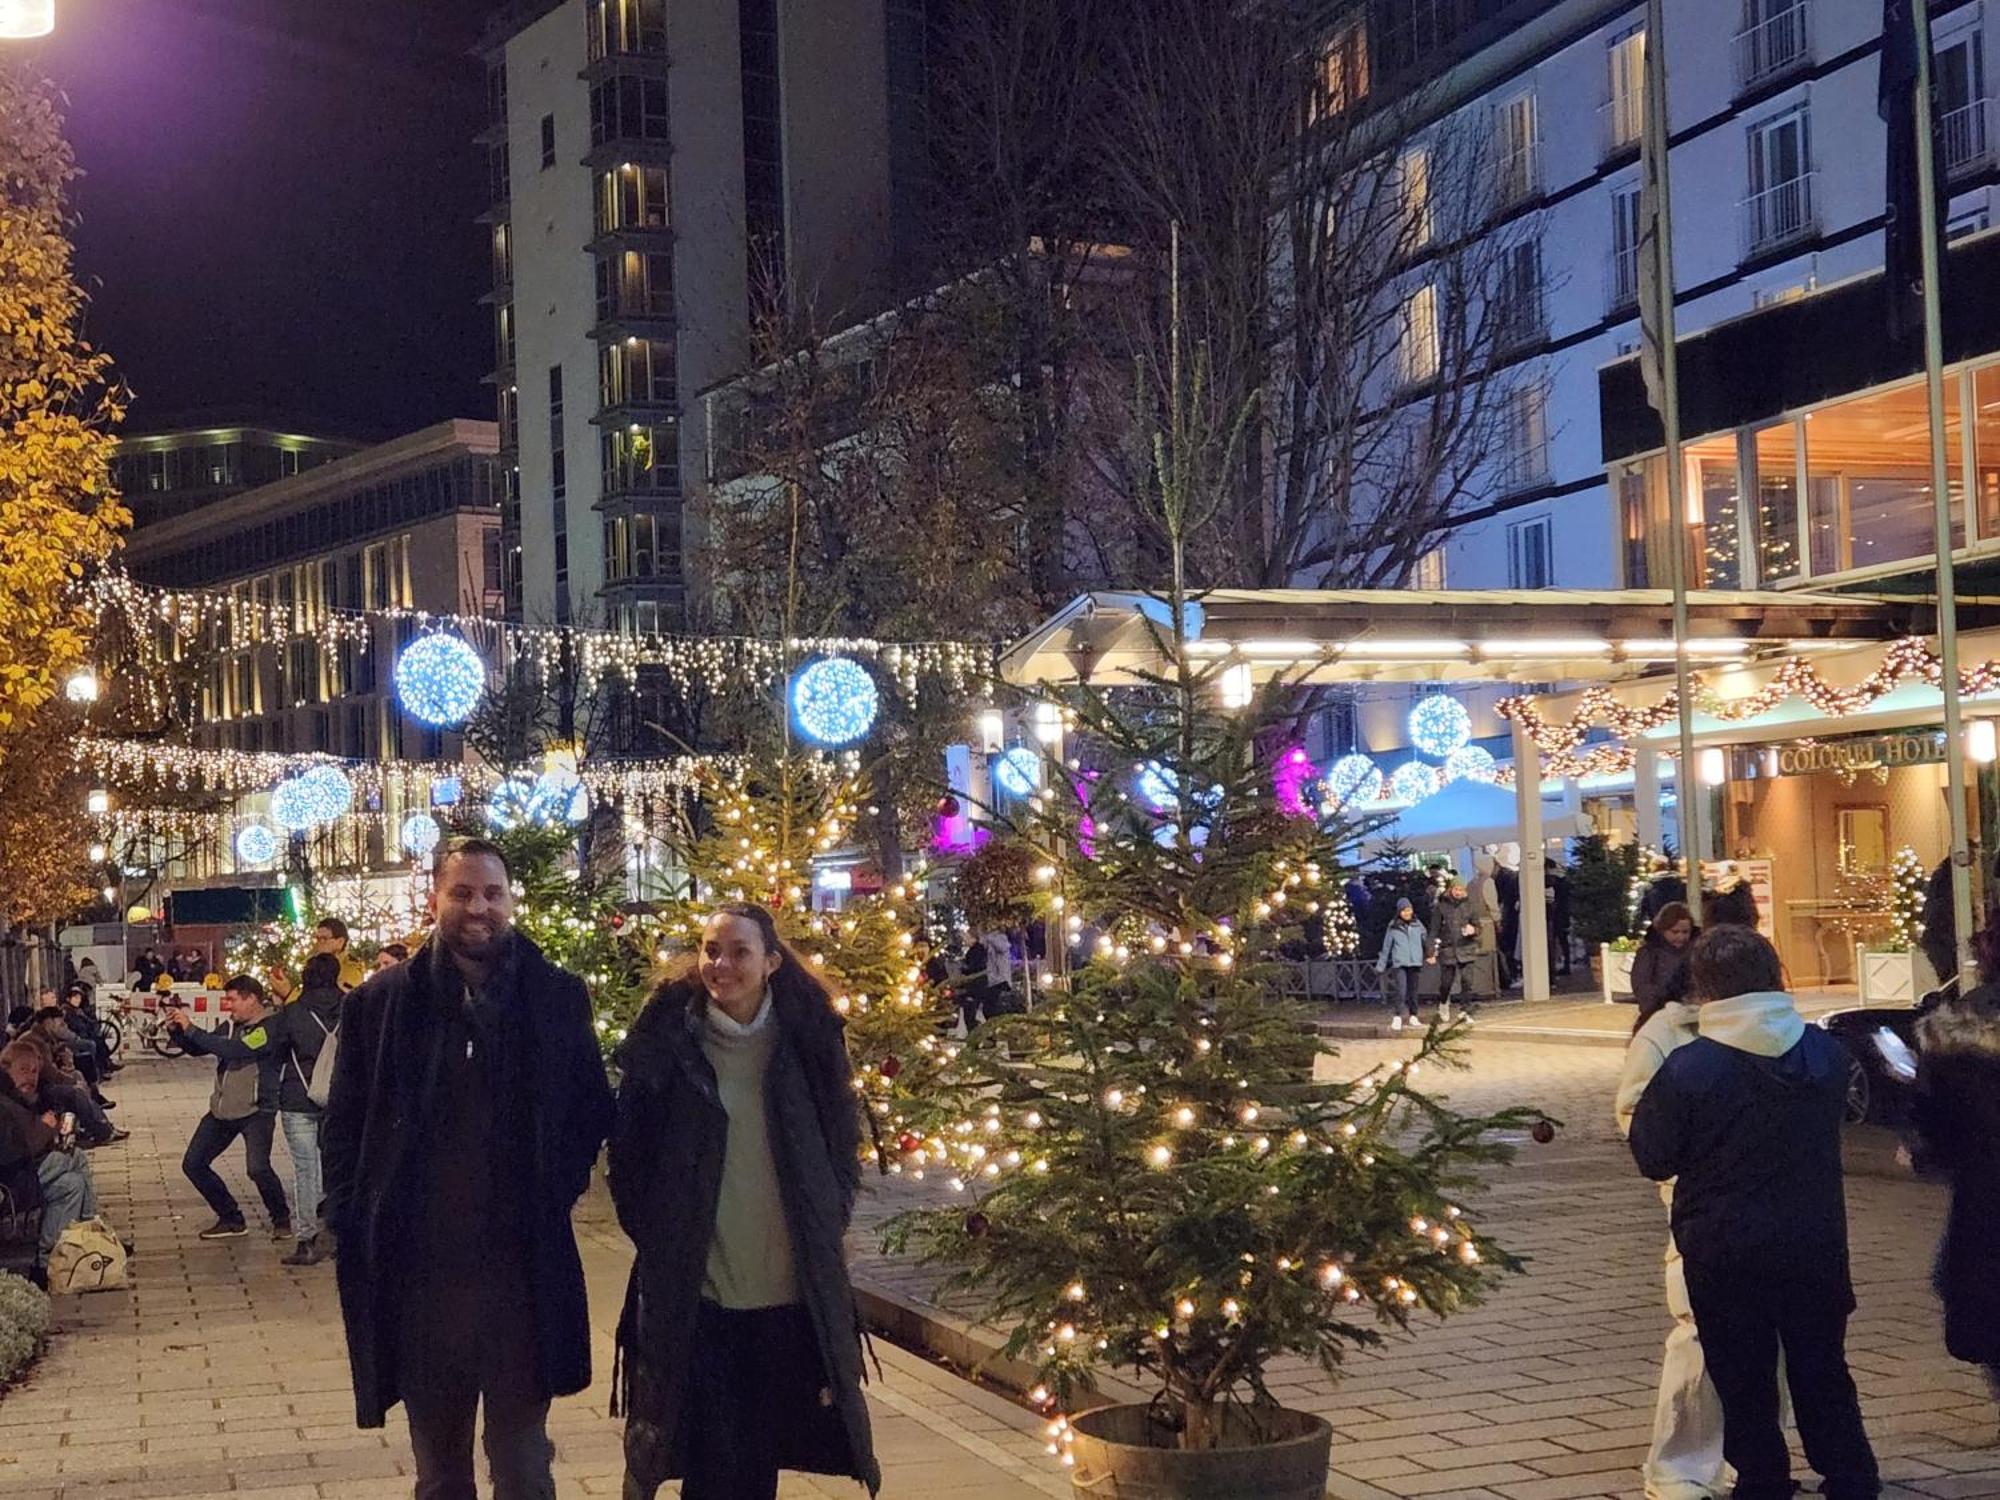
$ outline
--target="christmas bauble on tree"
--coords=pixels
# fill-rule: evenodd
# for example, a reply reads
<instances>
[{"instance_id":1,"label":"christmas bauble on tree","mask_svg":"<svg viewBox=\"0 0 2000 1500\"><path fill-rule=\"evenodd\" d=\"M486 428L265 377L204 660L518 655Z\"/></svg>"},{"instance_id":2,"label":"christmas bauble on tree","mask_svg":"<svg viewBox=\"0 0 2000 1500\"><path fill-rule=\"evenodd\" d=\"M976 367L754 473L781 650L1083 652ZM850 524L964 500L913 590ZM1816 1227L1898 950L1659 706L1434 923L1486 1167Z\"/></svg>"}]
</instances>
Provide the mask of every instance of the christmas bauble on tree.
<instances>
[{"instance_id":1,"label":"christmas bauble on tree","mask_svg":"<svg viewBox=\"0 0 2000 1500\"><path fill-rule=\"evenodd\" d=\"M990 1222L985 1214L975 1211L967 1215L964 1222L966 1234L973 1239L982 1238L989 1232Z\"/></svg>"},{"instance_id":2,"label":"christmas bauble on tree","mask_svg":"<svg viewBox=\"0 0 2000 1500\"><path fill-rule=\"evenodd\" d=\"M1532 1137L1537 1143L1546 1145L1554 1141L1556 1134L1555 1124L1546 1119L1536 1121L1531 1130Z\"/></svg>"},{"instance_id":3,"label":"christmas bauble on tree","mask_svg":"<svg viewBox=\"0 0 2000 1500\"><path fill-rule=\"evenodd\" d=\"M947 794L938 801L936 809L938 816L949 819L959 816L962 810L962 806L958 798Z\"/></svg>"},{"instance_id":4,"label":"christmas bauble on tree","mask_svg":"<svg viewBox=\"0 0 2000 1500\"><path fill-rule=\"evenodd\" d=\"M903 1065L899 1059L893 1055L883 1059L880 1065L879 1070L884 1078L893 1080L901 1073Z\"/></svg>"}]
</instances>

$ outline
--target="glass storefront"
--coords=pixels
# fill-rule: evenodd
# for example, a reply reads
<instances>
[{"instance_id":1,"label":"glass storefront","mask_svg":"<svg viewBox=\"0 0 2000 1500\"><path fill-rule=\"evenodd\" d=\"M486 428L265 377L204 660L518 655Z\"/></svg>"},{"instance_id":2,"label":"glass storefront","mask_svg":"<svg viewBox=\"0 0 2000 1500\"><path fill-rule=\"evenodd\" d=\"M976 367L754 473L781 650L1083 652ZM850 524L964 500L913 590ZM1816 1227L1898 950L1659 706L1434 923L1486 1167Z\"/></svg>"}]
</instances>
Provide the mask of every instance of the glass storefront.
<instances>
[{"instance_id":1,"label":"glass storefront","mask_svg":"<svg viewBox=\"0 0 2000 1500\"><path fill-rule=\"evenodd\" d=\"M1927 557L1934 551L1930 445L1923 382L1919 378L1821 405L1763 425L1692 439L1683 445L1690 584L1711 589L1762 588L1874 570ZM2000 547L2000 362L1948 371L1945 384L1946 436L1954 547L1975 543ZM1656 455L1617 465L1612 470L1628 586L1663 585L1669 573L1663 548L1669 531L1664 462Z\"/></svg>"}]
</instances>

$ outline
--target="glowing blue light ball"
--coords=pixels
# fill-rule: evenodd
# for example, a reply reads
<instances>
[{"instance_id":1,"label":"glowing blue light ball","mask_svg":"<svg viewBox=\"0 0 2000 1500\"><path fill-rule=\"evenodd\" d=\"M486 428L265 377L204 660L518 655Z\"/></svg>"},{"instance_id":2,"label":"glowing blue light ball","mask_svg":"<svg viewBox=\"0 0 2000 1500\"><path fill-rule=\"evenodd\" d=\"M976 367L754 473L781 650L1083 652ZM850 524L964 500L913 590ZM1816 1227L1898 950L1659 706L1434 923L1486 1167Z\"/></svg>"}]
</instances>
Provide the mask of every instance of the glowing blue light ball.
<instances>
[{"instance_id":1,"label":"glowing blue light ball","mask_svg":"<svg viewBox=\"0 0 2000 1500\"><path fill-rule=\"evenodd\" d=\"M1136 790L1143 801L1155 812L1170 812L1179 806L1177 779L1172 771L1155 761L1146 763L1140 770L1136 782Z\"/></svg>"},{"instance_id":2,"label":"glowing blue light ball","mask_svg":"<svg viewBox=\"0 0 2000 1500\"><path fill-rule=\"evenodd\" d=\"M536 783L526 776L516 775L503 780L494 789L489 799L486 814L489 825L497 831L508 831L537 821Z\"/></svg>"},{"instance_id":3,"label":"glowing blue light ball","mask_svg":"<svg viewBox=\"0 0 2000 1500\"><path fill-rule=\"evenodd\" d=\"M1471 720L1467 710L1455 699L1443 694L1434 694L1420 700L1409 713L1407 726L1411 744L1424 755L1441 760L1470 744L1472 736Z\"/></svg>"},{"instance_id":4,"label":"glowing blue light ball","mask_svg":"<svg viewBox=\"0 0 2000 1500\"><path fill-rule=\"evenodd\" d=\"M1324 781L1325 790L1333 801L1343 804L1354 802L1364 803L1380 800L1383 778L1380 769L1372 759L1359 753L1351 753L1338 758L1329 769Z\"/></svg>"},{"instance_id":5,"label":"glowing blue light ball","mask_svg":"<svg viewBox=\"0 0 2000 1500\"><path fill-rule=\"evenodd\" d=\"M400 836L402 847L413 858L421 860L431 854L441 842L442 831L436 819L426 813L419 812L407 815L401 825Z\"/></svg>"},{"instance_id":6,"label":"glowing blue light ball","mask_svg":"<svg viewBox=\"0 0 2000 1500\"><path fill-rule=\"evenodd\" d=\"M1463 779L1481 783L1493 783L1497 775L1497 763L1492 755L1483 748L1475 745L1469 745L1452 752L1445 760L1442 777L1447 782Z\"/></svg>"},{"instance_id":7,"label":"glowing blue light ball","mask_svg":"<svg viewBox=\"0 0 2000 1500\"><path fill-rule=\"evenodd\" d=\"M993 775L1001 790L1013 797L1024 798L1033 794L1040 786L1042 775L1042 758L1038 752L1026 745L1018 745L1008 749L996 759Z\"/></svg>"},{"instance_id":8,"label":"glowing blue light ball","mask_svg":"<svg viewBox=\"0 0 2000 1500\"><path fill-rule=\"evenodd\" d=\"M475 648L454 634L433 634L419 638L403 649L395 662L394 679L399 702L414 717L435 727L464 723L474 711L485 689L485 665Z\"/></svg>"},{"instance_id":9,"label":"glowing blue light ball","mask_svg":"<svg viewBox=\"0 0 2000 1500\"><path fill-rule=\"evenodd\" d=\"M354 800L354 787L346 773L335 766L321 765L307 771L296 779L307 791L317 821L329 821L344 815L351 810Z\"/></svg>"},{"instance_id":10,"label":"glowing blue light ball","mask_svg":"<svg viewBox=\"0 0 2000 1500\"><path fill-rule=\"evenodd\" d=\"M300 778L290 778L278 784L270 793L270 816L277 825L288 833L302 833L308 831L319 821L311 791Z\"/></svg>"},{"instance_id":11,"label":"glowing blue light ball","mask_svg":"<svg viewBox=\"0 0 2000 1500\"><path fill-rule=\"evenodd\" d=\"M278 847L277 837L270 827L262 823L252 823L244 826L235 835L234 848L238 864L249 866L266 864L275 857Z\"/></svg>"},{"instance_id":12,"label":"glowing blue light ball","mask_svg":"<svg viewBox=\"0 0 2000 1500\"><path fill-rule=\"evenodd\" d=\"M587 791L575 772L570 770L549 770L543 772L535 781L534 794L538 820L552 824L557 822L580 823L588 816L589 803Z\"/></svg>"},{"instance_id":13,"label":"glowing blue light ball","mask_svg":"<svg viewBox=\"0 0 2000 1500\"><path fill-rule=\"evenodd\" d=\"M1433 767L1417 761L1410 761L1396 768L1389 780L1389 799L1395 802L1413 804L1422 801L1435 793L1439 787L1438 773Z\"/></svg>"},{"instance_id":14,"label":"glowing blue light ball","mask_svg":"<svg viewBox=\"0 0 2000 1500\"><path fill-rule=\"evenodd\" d=\"M869 732L879 712L879 696L871 675L857 663L844 657L827 657L808 664L793 676L789 696L795 726L808 739L823 746L836 747L857 743Z\"/></svg>"}]
</instances>

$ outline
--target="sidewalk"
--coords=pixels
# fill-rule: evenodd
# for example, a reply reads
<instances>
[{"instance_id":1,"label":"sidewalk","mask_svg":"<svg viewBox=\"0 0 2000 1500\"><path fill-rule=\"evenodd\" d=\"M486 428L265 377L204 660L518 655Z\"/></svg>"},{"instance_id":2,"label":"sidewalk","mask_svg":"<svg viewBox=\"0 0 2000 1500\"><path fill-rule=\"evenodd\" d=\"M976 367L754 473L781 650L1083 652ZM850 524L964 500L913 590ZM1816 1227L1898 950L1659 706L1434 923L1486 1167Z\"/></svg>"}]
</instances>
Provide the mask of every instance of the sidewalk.
<instances>
[{"instance_id":1,"label":"sidewalk","mask_svg":"<svg viewBox=\"0 0 2000 1500\"><path fill-rule=\"evenodd\" d=\"M178 1169L185 1138L206 1104L209 1074L201 1063L140 1058L117 1076L110 1089L132 1139L91 1154L106 1214L138 1243L128 1290L60 1300L51 1348L24 1384L0 1398L0 1500L180 1500L245 1492L272 1500L400 1500L411 1493L409 1444L399 1409L383 1432L356 1430L331 1267L282 1268L253 1211L250 1238L210 1245L194 1238L210 1217ZM1071 1493L1029 1413L901 1351L878 1343L883 1376L868 1389L888 1500L1018 1500ZM617 1495L621 1484L620 1426L606 1412L613 1336L630 1254L599 1188L578 1211L594 1324L596 1385L582 1395L557 1402L551 1418L560 1495ZM860 1485L787 1475L783 1500L866 1496ZM243 1202L254 1207L237 1149L218 1164Z\"/></svg>"}]
</instances>

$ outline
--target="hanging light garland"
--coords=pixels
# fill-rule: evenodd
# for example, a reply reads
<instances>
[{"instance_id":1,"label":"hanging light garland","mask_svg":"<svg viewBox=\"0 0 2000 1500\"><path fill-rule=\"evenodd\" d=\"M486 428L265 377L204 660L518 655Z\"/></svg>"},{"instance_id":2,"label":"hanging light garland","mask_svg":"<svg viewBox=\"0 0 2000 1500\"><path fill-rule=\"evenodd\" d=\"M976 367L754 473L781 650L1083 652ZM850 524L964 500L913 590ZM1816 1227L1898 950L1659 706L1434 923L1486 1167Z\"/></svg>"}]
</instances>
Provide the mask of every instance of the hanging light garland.
<instances>
[{"instance_id":1,"label":"hanging light garland","mask_svg":"<svg viewBox=\"0 0 2000 1500\"><path fill-rule=\"evenodd\" d=\"M1880 666L1849 688L1830 684L1807 658L1794 656L1783 662L1762 689L1741 698L1721 698L1698 676L1694 681L1698 711L1726 722L1743 722L1769 712L1792 698L1802 698L1822 717L1841 717L1861 712L1907 682L1920 681L1934 688L1943 685L1943 664L1923 640L1912 637L1889 643ZM1498 714L1521 725L1539 748L1548 753L1572 751L1582 744L1594 727L1607 727L1619 739L1630 739L1663 727L1678 718L1678 696L1672 689L1655 704L1635 709L1622 703L1609 688L1600 685L1586 689L1578 698L1575 714L1559 724L1544 717L1531 696L1512 696L1498 703ZM2000 661L1989 660L1960 670L1960 693L1968 698L2000 692Z\"/></svg>"}]
</instances>

